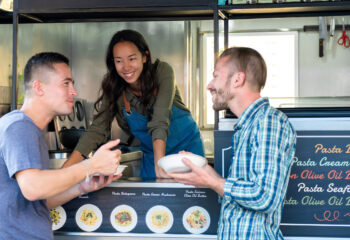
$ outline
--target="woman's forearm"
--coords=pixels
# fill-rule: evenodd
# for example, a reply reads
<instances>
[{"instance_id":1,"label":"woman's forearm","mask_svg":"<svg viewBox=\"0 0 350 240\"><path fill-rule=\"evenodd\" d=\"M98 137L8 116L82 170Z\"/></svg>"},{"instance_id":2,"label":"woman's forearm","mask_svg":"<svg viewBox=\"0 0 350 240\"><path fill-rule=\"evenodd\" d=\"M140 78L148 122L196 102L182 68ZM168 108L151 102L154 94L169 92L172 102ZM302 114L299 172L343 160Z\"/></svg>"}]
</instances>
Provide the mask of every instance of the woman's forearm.
<instances>
[{"instance_id":1,"label":"woman's forearm","mask_svg":"<svg viewBox=\"0 0 350 240\"><path fill-rule=\"evenodd\" d=\"M76 150L75 149L69 157L67 161L63 164L62 168L68 167L79 162L83 160L84 158L79 151Z\"/></svg>"}]
</instances>

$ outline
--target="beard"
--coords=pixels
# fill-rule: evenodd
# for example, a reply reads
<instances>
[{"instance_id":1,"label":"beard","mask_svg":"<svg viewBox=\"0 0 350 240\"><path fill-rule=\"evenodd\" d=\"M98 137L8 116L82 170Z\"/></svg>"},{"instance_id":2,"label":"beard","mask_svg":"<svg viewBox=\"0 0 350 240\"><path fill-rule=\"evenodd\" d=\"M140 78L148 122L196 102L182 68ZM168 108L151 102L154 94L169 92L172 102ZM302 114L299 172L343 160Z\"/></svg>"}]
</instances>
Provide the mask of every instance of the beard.
<instances>
[{"instance_id":1,"label":"beard","mask_svg":"<svg viewBox=\"0 0 350 240\"><path fill-rule=\"evenodd\" d=\"M214 102L213 103L213 109L217 111L224 110L228 109L228 106L226 102L222 102L216 101Z\"/></svg>"},{"instance_id":2,"label":"beard","mask_svg":"<svg viewBox=\"0 0 350 240\"><path fill-rule=\"evenodd\" d=\"M227 79L224 89L214 89L216 96L213 100L213 109L217 111L224 110L228 109L228 103L232 98L233 100L234 96L230 91L230 81L231 80Z\"/></svg>"}]
</instances>

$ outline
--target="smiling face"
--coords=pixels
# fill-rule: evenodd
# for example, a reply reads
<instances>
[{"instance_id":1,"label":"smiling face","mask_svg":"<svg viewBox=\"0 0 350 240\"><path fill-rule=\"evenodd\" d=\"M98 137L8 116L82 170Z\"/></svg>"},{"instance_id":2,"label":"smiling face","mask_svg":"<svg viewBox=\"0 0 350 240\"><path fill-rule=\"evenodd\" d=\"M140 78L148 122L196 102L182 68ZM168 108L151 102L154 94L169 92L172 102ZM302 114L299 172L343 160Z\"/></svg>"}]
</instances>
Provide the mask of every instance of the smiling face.
<instances>
[{"instance_id":1,"label":"smiling face","mask_svg":"<svg viewBox=\"0 0 350 240\"><path fill-rule=\"evenodd\" d=\"M133 88L138 89L138 84L139 86L138 80L143 70L143 65L146 61L146 56L143 56L136 46L136 45L129 41L119 42L113 46L113 52L114 62L116 70L120 77L121 77Z\"/></svg>"},{"instance_id":2,"label":"smiling face","mask_svg":"<svg viewBox=\"0 0 350 240\"><path fill-rule=\"evenodd\" d=\"M213 78L209 83L207 87L207 90L209 90L212 96L213 105L213 109L216 110L223 110L228 108L228 101L234 98L232 91L231 87L232 89L231 82L233 77L232 72L228 67L226 63L228 57L224 57L220 59L219 59L215 67L215 69L213 73Z\"/></svg>"},{"instance_id":3,"label":"smiling face","mask_svg":"<svg viewBox=\"0 0 350 240\"><path fill-rule=\"evenodd\" d=\"M40 80L41 83L42 99L46 106L47 110L50 110L54 116L61 115L66 115L71 113L74 103L74 97L77 96L77 92L74 86L74 81L71 72L70 67L64 63L57 63L53 65L55 70L50 70L44 69L45 73L42 74L43 80Z\"/></svg>"}]
</instances>

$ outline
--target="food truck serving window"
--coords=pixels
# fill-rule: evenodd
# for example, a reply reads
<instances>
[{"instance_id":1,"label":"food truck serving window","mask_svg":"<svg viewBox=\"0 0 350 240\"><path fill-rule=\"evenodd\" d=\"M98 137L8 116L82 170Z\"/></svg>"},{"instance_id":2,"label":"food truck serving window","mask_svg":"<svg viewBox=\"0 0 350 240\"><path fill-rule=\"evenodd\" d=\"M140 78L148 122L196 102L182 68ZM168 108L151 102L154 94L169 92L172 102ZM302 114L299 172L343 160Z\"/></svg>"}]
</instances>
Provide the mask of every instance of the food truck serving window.
<instances>
[{"instance_id":1,"label":"food truck serving window","mask_svg":"<svg viewBox=\"0 0 350 240\"><path fill-rule=\"evenodd\" d=\"M283 32L261 32L239 33L229 33L229 47L237 46L250 47L257 50L263 57L268 67L267 76L267 82L265 87L262 91L262 96L275 97L298 97L297 76L298 78L298 32L294 31L289 31ZM212 33L205 33L203 36L203 72L204 88L211 80L214 67L214 38ZM212 109L212 100L209 92L204 90L204 96L203 96L207 111L203 113L204 125L209 127L209 126L214 124L214 112ZM223 51L224 41L223 35L219 38L220 52Z\"/></svg>"}]
</instances>

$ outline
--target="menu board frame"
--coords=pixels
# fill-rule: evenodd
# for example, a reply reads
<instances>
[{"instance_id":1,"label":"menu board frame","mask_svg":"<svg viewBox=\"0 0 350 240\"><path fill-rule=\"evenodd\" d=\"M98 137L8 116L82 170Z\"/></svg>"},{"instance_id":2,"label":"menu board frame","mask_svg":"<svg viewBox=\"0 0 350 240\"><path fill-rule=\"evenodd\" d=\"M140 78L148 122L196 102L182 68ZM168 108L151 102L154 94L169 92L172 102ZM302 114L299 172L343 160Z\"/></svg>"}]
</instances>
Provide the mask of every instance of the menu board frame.
<instances>
[{"instance_id":1,"label":"menu board frame","mask_svg":"<svg viewBox=\"0 0 350 240\"><path fill-rule=\"evenodd\" d=\"M298 131L296 151L291 170L290 178L282 216L281 227L282 232L286 236L321 237L350 237L350 131Z\"/></svg>"}]
</instances>

